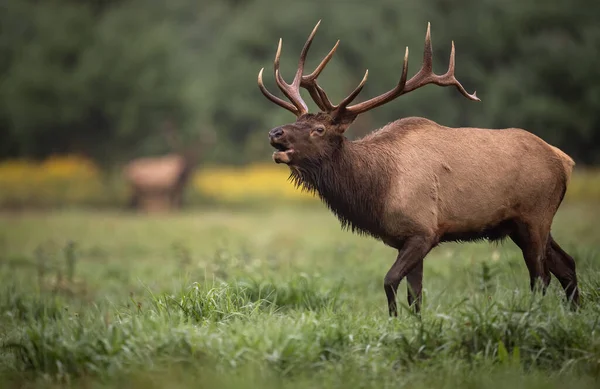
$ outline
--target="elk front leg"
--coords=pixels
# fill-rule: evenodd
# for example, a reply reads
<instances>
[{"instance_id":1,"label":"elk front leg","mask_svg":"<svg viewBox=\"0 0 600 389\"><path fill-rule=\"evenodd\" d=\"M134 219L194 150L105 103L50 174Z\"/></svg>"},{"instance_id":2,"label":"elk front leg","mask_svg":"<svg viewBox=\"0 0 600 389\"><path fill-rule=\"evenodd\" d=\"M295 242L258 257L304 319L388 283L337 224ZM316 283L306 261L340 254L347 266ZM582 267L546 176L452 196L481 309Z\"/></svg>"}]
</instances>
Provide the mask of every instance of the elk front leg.
<instances>
[{"instance_id":1,"label":"elk front leg","mask_svg":"<svg viewBox=\"0 0 600 389\"><path fill-rule=\"evenodd\" d=\"M388 302L389 316L397 316L397 305L395 300L398 287L402 279L419 266L422 268L422 262L427 254L434 245L434 238L427 236L415 236L406 240L402 248L399 252L396 260L386 275L384 281L384 288Z\"/></svg>"}]
</instances>

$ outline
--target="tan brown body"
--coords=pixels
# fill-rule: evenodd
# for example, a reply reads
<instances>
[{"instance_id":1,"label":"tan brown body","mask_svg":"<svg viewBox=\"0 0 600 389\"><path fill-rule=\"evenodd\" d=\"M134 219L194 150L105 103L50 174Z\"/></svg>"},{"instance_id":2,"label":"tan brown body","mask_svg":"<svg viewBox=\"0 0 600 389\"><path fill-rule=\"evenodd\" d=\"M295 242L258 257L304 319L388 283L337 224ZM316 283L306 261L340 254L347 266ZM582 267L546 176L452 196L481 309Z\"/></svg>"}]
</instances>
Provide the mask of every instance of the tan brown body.
<instances>
[{"instance_id":1,"label":"tan brown body","mask_svg":"<svg viewBox=\"0 0 600 389\"><path fill-rule=\"evenodd\" d=\"M131 161L123 169L123 175L131 190L130 207L148 212L165 211L181 208L183 204L183 197L185 188L189 181L196 166L199 154L203 147L214 141L212 132L204 135L190 146L184 146L175 131L172 124L167 122L164 129L167 142L174 152L161 156L153 157L142 157Z\"/></svg>"},{"instance_id":2,"label":"tan brown body","mask_svg":"<svg viewBox=\"0 0 600 389\"><path fill-rule=\"evenodd\" d=\"M124 167L123 171L125 179L129 182L132 192L132 206L151 212L158 211L166 211L178 207L181 201L182 192L187 179L188 172L185 172L188 168L184 157L176 154L171 154L164 156L151 158L150 157L139 158L130 162Z\"/></svg>"},{"instance_id":3,"label":"tan brown body","mask_svg":"<svg viewBox=\"0 0 600 389\"><path fill-rule=\"evenodd\" d=\"M428 26L422 69L407 81L408 48L405 55L402 76L397 86L385 94L354 105L349 105L363 87L366 77L354 91L338 105L333 106L316 80L336 49L337 44L311 75L302 75L306 54L316 31L317 25L303 49L297 73L291 85L284 82L279 73L280 42L275 62L275 75L278 86L290 100L291 104L273 95L264 88L261 69L258 86L267 98L297 115L297 121L272 129L269 133L271 144L277 149L273 156L275 162L288 164L295 184L317 193L339 219L344 227L373 236L398 250L396 261L385 276L384 285L390 315L397 315L395 296L400 281L406 276L408 283L408 303L420 310L423 260L432 248L445 241L500 240L508 236L521 248L530 276L532 291L540 280L544 292L550 281L550 272L557 277L570 300L577 305L579 299L575 262L553 239L550 233L553 218L564 197L574 164L573 160L560 150L527 131L515 128L505 129L453 128L442 126L428 119L412 117L398 120L358 140L350 141L343 134L359 114L386 103L401 95L431 83L443 86L454 85L469 100L480 101L475 94L468 94L454 76L454 44L452 48L448 72L440 76L433 73L430 34ZM307 88L322 112L310 114L299 94L299 87Z\"/></svg>"},{"instance_id":4,"label":"tan brown body","mask_svg":"<svg viewBox=\"0 0 600 389\"><path fill-rule=\"evenodd\" d=\"M518 129L491 130L471 128L447 128L423 118L406 118L393 123L354 143L349 143L349 147L367 147L375 158L387 159L386 165L392 179L386 201L383 223L387 233L393 236L403 236L418 232L436 235L440 240L449 240L453 237L482 234L504 221L519 218L550 226L552 218L562 199L574 162L567 156L531 133ZM382 150L376 149L379 142Z\"/></svg>"}]
</instances>

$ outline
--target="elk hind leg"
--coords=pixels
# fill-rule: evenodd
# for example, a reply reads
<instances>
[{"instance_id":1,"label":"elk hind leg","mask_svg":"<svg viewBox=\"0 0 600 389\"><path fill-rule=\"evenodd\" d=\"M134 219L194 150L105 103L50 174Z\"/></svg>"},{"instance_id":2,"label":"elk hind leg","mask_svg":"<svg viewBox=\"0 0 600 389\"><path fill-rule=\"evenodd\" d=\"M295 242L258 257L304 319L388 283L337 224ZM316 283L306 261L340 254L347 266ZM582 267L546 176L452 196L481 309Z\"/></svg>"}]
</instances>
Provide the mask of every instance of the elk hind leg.
<instances>
[{"instance_id":1,"label":"elk hind leg","mask_svg":"<svg viewBox=\"0 0 600 389\"><path fill-rule=\"evenodd\" d=\"M573 308L577 307L579 304L579 295L576 272L576 267L574 259L562 249L550 234L548 241L547 248L547 261L550 272L558 279L566 294L567 300L571 303Z\"/></svg>"},{"instance_id":2,"label":"elk hind leg","mask_svg":"<svg viewBox=\"0 0 600 389\"><path fill-rule=\"evenodd\" d=\"M542 231L538 228L533 227L529 224L519 223L514 231L509 236L521 250L530 276L530 287L533 293L540 287L544 295L550 282L551 276L546 261L546 245L548 240L549 232Z\"/></svg>"},{"instance_id":3,"label":"elk hind leg","mask_svg":"<svg viewBox=\"0 0 600 389\"><path fill-rule=\"evenodd\" d=\"M416 314L420 313L422 301L422 291L423 269L423 259L407 274L407 297L408 305L413 309Z\"/></svg>"}]
</instances>

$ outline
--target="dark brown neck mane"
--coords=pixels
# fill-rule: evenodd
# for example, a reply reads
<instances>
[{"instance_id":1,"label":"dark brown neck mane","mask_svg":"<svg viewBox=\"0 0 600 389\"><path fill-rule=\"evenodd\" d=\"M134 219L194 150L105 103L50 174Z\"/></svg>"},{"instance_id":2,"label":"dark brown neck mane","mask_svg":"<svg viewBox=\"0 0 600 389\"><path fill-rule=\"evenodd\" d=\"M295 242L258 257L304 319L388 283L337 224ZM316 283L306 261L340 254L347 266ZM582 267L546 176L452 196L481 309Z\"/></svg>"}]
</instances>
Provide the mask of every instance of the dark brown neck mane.
<instances>
[{"instance_id":1,"label":"dark brown neck mane","mask_svg":"<svg viewBox=\"0 0 600 389\"><path fill-rule=\"evenodd\" d=\"M385 163L385 159L375 151L378 142L373 138L366 141L348 141L345 137L340 147L332 154L318 160L305 161L297 166L290 166L291 171L290 180L298 187L309 192L316 193L341 222L342 228L349 229L353 232L372 236L380 239L386 236L381 220L388 189L390 186L391 174Z\"/></svg>"}]
</instances>

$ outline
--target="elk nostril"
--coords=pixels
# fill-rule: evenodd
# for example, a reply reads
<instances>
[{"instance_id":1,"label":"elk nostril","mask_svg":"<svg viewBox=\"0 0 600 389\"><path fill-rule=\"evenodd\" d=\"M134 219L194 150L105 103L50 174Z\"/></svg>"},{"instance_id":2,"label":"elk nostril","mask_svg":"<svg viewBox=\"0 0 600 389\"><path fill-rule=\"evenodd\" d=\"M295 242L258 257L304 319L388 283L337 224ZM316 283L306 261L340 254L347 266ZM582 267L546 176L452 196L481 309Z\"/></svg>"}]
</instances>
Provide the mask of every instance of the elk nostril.
<instances>
[{"instance_id":1,"label":"elk nostril","mask_svg":"<svg viewBox=\"0 0 600 389\"><path fill-rule=\"evenodd\" d=\"M279 128L275 128L270 131L269 136L273 138L277 138L283 135L284 132L283 129Z\"/></svg>"}]
</instances>

